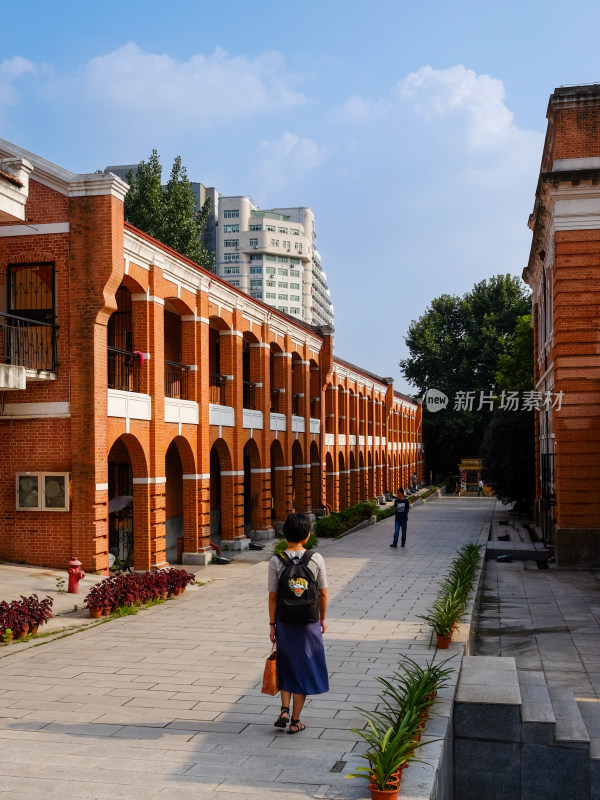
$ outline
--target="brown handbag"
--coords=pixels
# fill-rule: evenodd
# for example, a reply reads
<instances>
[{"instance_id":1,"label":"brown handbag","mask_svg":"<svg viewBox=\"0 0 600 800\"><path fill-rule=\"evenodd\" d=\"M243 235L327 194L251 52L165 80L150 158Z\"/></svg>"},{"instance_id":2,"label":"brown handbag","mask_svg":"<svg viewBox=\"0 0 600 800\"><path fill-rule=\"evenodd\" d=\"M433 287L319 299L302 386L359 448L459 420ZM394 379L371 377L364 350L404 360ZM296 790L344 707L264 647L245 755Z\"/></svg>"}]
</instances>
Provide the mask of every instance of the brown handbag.
<instances>
[{"instance_id":1,"label":"brown handbag","mask_svg":"<svg viewBox=\"0 0 600 800\"><path fill-rule=\"evenodd\" d=\"M262 693L273 696L279 692L278 676L277 653L275 644L273 644L271 654L267 657L263 676Z\"/></svg>"}]
</instances>

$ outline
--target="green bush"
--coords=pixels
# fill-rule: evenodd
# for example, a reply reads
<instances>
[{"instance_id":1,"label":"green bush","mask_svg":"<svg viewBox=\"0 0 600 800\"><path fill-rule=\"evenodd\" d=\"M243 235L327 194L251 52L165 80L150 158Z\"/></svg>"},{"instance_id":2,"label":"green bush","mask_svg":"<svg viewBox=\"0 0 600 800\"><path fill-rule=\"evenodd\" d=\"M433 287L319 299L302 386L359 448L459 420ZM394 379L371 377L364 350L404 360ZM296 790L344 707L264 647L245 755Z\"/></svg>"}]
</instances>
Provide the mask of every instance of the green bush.
<instances>
[{"instance_id":1,"label":"green bush","mask_svg":"<svg viewBox=\"0 0 600 800\"><path fill-rule=\"evenodd\" d=\"M373 503L368 501L364 501L323 518L316 521L314 530L319 536L328 537L334 537L349 530L373 515L375 511L375 507Z\"/></svg>"},{"instance_id":2,"label":"green bush","mask_svg":"<svg viewBox=\"0 0 600 800\"><path fill-rule=\"evenodd\" d=\"M321 537L334 537L342 533L346 529L340 517L336 514L332 514L316 521L314 528L316 534Z\"/></svg>"},{"instance_id":3,"label":"green bush","mask_svg":"<svg viewBox=\"0 0 600 800\"><path fill-rule=\"evenodd\" d=\"M392 507L377 509L375 511L376 518L378 522L391 516L395 515L395 506Z\"/></svg>"}]
</instances>

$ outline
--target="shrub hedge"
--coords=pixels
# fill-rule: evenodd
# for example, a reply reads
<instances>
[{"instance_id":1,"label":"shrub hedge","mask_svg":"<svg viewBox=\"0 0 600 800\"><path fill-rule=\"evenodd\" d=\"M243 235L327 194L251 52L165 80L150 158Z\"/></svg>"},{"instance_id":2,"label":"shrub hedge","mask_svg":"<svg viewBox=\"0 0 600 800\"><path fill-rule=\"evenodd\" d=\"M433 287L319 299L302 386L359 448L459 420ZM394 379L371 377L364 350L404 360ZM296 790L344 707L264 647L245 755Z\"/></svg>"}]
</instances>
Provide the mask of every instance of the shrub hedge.
<instances>
[{"instance_id":1,"label":"shrub hedge","mask_svg":"<svg viewBox=\"0 0 600 800\"><path fill-rule=\"evenodd\" d=\"M317 536L326 537L335 537L356 526L356 525L372 516L375 510L374 503L365 501L320 519L315 523L314 532Z\"/></svg>"}]
</instances>

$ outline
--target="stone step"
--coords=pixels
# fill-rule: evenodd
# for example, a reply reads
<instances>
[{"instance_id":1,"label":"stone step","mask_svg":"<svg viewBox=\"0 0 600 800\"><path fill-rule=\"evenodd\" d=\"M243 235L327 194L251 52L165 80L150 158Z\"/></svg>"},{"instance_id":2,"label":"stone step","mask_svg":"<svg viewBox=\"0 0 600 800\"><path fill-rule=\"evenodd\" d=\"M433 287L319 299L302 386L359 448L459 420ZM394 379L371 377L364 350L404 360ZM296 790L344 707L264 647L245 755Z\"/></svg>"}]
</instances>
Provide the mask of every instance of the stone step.
<instances>
[{"instance_id":1,"label":"stone step","mask_svg":"<svg viewBox=\"0 0 600 800\"><path fill-rule=\"evenodd\" d=\"M522 701L522 722L546 723L555 724L556 720L550 696L543 671L517 669L517 673Z\"/></svg>"},{"instance_id":2,"label":"stone step","mask_svg":"<svg viewBox=\"0 0 600 800\"><path fill-rule=\"evenodd\" d=\"M556 728L555 737L557 742L567 742L580 743L589 745L590 737L572 689L565 687L550 687L548 690L554 714L556 718Z\"/></svg>"},{"instance_id":3,"label":"stone step","mask_svg":"<svg viewBox=\"0 0 600 800\"><path fill-rule=\"evenodd\" d=\"M600 760L600 701L596 698L580 698L576 701L590 739L590 747L589 751L590 757L595 760Z\"/></svg>"}]
</instances>

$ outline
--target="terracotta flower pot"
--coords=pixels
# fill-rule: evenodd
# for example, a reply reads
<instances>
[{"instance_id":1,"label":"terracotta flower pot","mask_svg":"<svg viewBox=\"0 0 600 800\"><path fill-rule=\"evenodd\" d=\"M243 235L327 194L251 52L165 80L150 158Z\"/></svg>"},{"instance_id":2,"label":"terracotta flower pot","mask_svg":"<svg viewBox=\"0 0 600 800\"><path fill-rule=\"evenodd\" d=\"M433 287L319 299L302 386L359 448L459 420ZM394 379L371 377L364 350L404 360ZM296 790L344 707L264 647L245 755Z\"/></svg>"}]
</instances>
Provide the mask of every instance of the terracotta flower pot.
<instances>
[{"instance_id":1,"label":"terracotta flower pot","mask_svg":"<svg viewBox=\"0 0 600 800\"><path fill-rule=\"evenodd\" d=\"M10 633L3 633L2 636L2 641L6 644L8 644L12 642L13 638L13 633L11 629Z\"/></svg>"},{"instance_id":2,"label":"terracotta flower pot","mask_svg":"<svg viewBox=\"0 0 600 800\"><path fill-rule=\"evenodd\" d=\"M371 800L397 800L399 793L399 784L396 788L381 790L376 788L374 784L370 784L369 788L371 795Z\"/></svg>"},{"instance_id":3,"label":"terracotta flower pot","mask_svg":"<svg viewBox=\"0 0 600 800\"><path fill-rule=\"evenodd\" d=\"M17 639L24 639L28 634L28 628L25 628L19 632L18 633L16 636Z\"/></svg>"},{"instance_id":4,"label":"terracotta flower pot","mask_svg":"<svg viewBox=\"0 0 600 800\"><path fill-rule=\"evenodd\" d=\"M104 607L102 610L102 616L108 616L111 612L111 608L109 607Z\"/></svg>"},{"instance_id":5,"label":"terracotta flower pot","mask_svg":"<svg viewBox=\"0 0 600 800\"><path fill-rule=\"evenodd\" d=\"M100 608L94 608L90 607L89 610L90 618L96 619L101 617L102 615L102 609Z\"/></svg>"},{"instance_id":6,"label":"terracotta flower pot","mask_svg":"<svg viewBox=\"0 0 600 800\"><path fill-rule=\"evenodd\" d=\"M448 649L451 642L452 634L442 635L437 634L437 645L438 649Z\"/></svg>"},{"instance_id":7,"label":"terracotta flower pot","mask_svg":"<svg viewBox=\"0 0 600 800\"><path fill-rule=\"evenodd\" d=\"M37 634L39 626L38 625L34 625L30 630L29 633L34 635Z\"/></svg>"}]
</instances>

